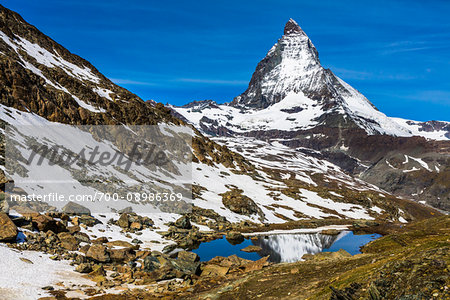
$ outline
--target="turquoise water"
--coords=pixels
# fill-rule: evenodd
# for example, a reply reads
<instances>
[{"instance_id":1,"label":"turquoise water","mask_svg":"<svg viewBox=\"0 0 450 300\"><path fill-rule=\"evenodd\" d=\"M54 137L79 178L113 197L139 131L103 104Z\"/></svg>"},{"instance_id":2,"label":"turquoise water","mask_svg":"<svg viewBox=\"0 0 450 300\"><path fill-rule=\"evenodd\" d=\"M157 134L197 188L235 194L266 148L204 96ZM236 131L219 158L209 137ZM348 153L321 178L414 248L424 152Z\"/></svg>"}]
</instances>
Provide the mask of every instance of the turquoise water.
<instances>
[{"instance_id":1,"label":"turquoise water","mask_svg":"<svg viewBox=\"0 0 450 300\"><path fill-rule=\"evenodd\" d=\"M192 251L200 256L201 261L208 261L213 258L217 256L222 256L226 257L235 254L240 257L245 259L254 260L261 258L261 256L257 253L247 253L240 250L250 245L253 245L250 239L244 240L241 244L233 245L228 242L223 236L221 239L217 239L209 242L201 243L198 249L192 250Z\"/></svg>"},{"instance_id":2,"label":"turquoise water","mask_svg":"<svg viewBox=\"0 0 450 300\"><path fill-rule=\"evenodd\" d=\"M217 256L225 256L236 255L242 258L253 260L269 255L269 260L273 262L292 262L300 260L303 255L307 253L314 254L320 252L334 252L343 249L353 255L360 253L360 247L382 236L375 234L356 235L350 231L342 231L339 235L333 236L318 233L310 234L279 234L275 235L259 236L257 240L246 239L241 244L233 245L228 242L224 237L220 239L215 240L201 244L198 249L192 251L197 253L202 261L207 261ZM262 251L251 253L247 253L240 250L250 245L255 245L261 247Z\"/></svg>"},{"instance_id":3,"label":"turquoise water","mask_svg":"<svg viewBox=\"0 0 450 300\"><path fill-rule=\"evenodd\" d=\"M339 250L339 249L343 249L353 255L361 253L360 248L365 245L371 241L381 237L382 236L378 234L374 234L356 235L350 231L348 235L339 240L335 242L328 248L323 249L323 252L335 252Z\"/></svg>"}]
</instances>

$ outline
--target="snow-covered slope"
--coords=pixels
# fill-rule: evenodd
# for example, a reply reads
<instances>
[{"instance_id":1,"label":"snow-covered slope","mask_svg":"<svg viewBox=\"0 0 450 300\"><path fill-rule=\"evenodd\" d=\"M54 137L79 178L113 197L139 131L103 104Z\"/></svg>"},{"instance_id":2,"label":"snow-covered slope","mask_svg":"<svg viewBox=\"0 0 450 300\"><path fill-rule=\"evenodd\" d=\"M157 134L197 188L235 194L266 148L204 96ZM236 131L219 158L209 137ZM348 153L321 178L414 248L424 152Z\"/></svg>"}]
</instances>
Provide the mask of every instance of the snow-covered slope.
<instances>
[{"instance_id":1,"label":"snow-covered slope","mask_svg":"<svg viewBox=\"0 0 450 300\"><path fill-rule=\"evenodd\" d=\"M278 143L271 144L256 140L251 143L237 139L226 139L225 143L230 149L234 149L251 158L251 162L255 164L257 175L242 173L238 166L231 168L217 162L211 165L200 163L192 163L192 177L186 177L191 172L172 173L162 170L154 171L143 166L135 166L125 172L113 164L99 168L95 165L83 167L83 178L77 172L78 168L73 169L58 165L51 165L46 158L44 164L28 166L20 161L13 164L6 162L6 175L14 181L14 187L30 195L34 193L43 194L57 193L59 195L93 195L99 193L126 193L133 191L148 193L160 186L170 190L170 182L184 185L189 188L191 184L204 188L197 198L193 200L193 205L207 209L211 209L231 222L238 222L243 219L258 222L280 223L287 219L318 218L333 217L340 218L373 219L379 212L357 204L343 202L342 196L336 193L328 195L332 198L322 197L315 191L322 182L315 182L311 176L315 174L322 174L326 181L338 183L346 194L351 191L357 194L361 191L372 191L372 193L384 193L376 187L354 179L346 174L338 167L326 161L322 161L297 152ZM29 139L48 145L57 145L77 153L83 148L92 149L98 147L100 152L119 150L109 140L101 141L94 139L91 133L83 128L49 122L45 119L30 113L22 112L0 105L0 119L9 124L8 139L18 143L14 148L24 157L29 157L29 150L26 146ZM239 189L244 195L254 200L261 213L246 215L233 212L222 203L222 195L228 191ZM133 203L124 199L120 201L111 201L104 204L100 202L82 202L83 206L88 207L92 212L108 213L131 206L135 212L146 213L160 213L140 203ZM294 196L289 196L283 193L287 179L302 186ZM50 204L61 209L67 202L50 202ZM103 185L89 179L102 177ZM22 169L26 169L26 173L18 172ZM8 146L6 156L11 151ZM130 135L134 133L127 127Z\"/></svg>"},{"instance_id":2,"label":"snow-covered slope","mask_svg":"<svg viewBox=\"0 0 450 300\"><path fill-rule=\"evenodd\" d=\"M390 118L403 127L408 129L414 136L421 136L431 140L440 140L444 141L446 140L450 140L450 122L440 121L434 121L422 122L410 120L399 118L394 118Z\"/></svg>"},{"instance_id":3,"label":"snow-covered slope","mask_svg":"<svg viewBox=\"0 0 450 300\"><path fill-rule=\"evenodd\" d=\"M218 127L222 126L236 133L242 133L255 130L284 130L307 129L311 128L318 124L317 118L325 113L322 108L316 105L315 101L304 96L302 92L296 93L291 92L283 100L266 108L257 110L250 109L246 110L229 105L224 105L204 106L201 102L194 106L176 108L177 112L190 121L199 129L203 125L208 126L208 119L215 121L213 126ZM297 110L297 113L291 113L290 110Z\"/></svg>"},{"instance_id":4,"label":"snow-covered slope","mask_svg":"<svg viewBox=\"0 0 450 300\"><path fill-rule=\"evenodd\" d=\"M51 296L49 292L42 289L43 287L55 284L62 281L71 286L94 286L94 283L88 279L84 278L79 273L73 272L73 268L68 261L56 261L49 259L50 255L32 251L20 251L6 247L5 245L0 244L0 294L1 299L8 300L20 299L27 300L31 300ZM78 292L75 296L81 296Z\"/></svg>"},{"instance_id":5,"label":"snow-covered slope","mask_svg":"<svg viewBox=\"0 0 450 300\"><path fill-rule=\"evenodd\" d=\"M81 67L65 60L60 55L59 57L56 49L53 54L37 44L33 43L26 39L15 35L12 38L6 35L4 32L0 31L0 39L14 51L18 58L18 62L25 68L41 78L50 86L65 93L70 94L78 104L80 106L94 113L105 112L105 109L97 108L81 100L76 96L71 94L64 86L45 76L43 73L35 64L44 66L48 68L58 68L74 79L88 81L95 85L100 83L100 78L93 73L92 70L85 66ZM93 89L102 97L107 98L112 91L102 88L97 87ZM30 59L36 62L31 64Z\"/></svg>"}]
</instances>

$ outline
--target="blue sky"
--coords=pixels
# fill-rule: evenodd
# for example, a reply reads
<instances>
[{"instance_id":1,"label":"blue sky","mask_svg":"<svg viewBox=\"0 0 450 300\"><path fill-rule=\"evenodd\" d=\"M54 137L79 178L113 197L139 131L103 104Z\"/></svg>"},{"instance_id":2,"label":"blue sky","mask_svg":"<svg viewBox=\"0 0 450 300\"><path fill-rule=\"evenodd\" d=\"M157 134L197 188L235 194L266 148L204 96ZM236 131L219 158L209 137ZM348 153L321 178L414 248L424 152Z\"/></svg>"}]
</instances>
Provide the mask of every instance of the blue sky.
<instances>
[{"instance_id":1,"label":"blue sky","mask_svg":"<svg viewBox=\"0 0 450 300\"><path fill-rule=\"evenodd\" d=\"M381 110L388 115L420 120L438 119L450 121L450 5L450 1L383 0L373 1L350 0L346 1L269 1L265 0L251 1L192 1L42 0L1 0L1 4L20 13L26 20L70 50L88 60L109 78L143 98L179 105L195 100L212 99L219 102L230 101L245 90L257 64L282 34L284 25L289 18L295 19L310 37L318 50L322 64L359 90Z\"/></svg>"}]
</instances>

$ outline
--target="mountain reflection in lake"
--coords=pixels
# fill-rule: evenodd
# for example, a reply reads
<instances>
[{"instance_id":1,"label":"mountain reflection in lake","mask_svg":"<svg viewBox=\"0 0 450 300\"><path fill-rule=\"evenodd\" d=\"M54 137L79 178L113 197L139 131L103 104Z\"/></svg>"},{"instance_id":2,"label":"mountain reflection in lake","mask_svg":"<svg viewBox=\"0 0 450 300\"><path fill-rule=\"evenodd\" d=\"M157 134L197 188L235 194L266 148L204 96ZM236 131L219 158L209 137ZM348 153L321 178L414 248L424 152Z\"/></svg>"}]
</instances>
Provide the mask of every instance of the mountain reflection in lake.
<instances>
[{"instance_id":1,"label":"mountain reflection in lake","mask_svg":"<svg viewBox=\"0 0 450 300\"><path fill-rule=\"evenodd\" d=\"M305 254L315 254L321 252L325 248L329 248L335 241L348 234L350 232L343 232L338 235L324 235L319 233L311 234L283 234L260 237L256 240L252 241L253 244L262 248L262 250L258 253L261 257L270 255L269 260L273 262L293 262L301 260L302 256Z\"/></svg>"},{"instance_id":2,"label":"mountain reflection in lake","mask_svg":"<svg viewBox=\"0 0 450 300\"><path fill-rule=\"evenodd\" d=\"M207 261L216 256L229 256L233 254L246 259L256 260L265 256L270 255L269 260L273 262L292 262L301 260L302 256L307 253L314 254L324 251L329 251L334 252L343 249L353 255L360 252L360 247L381 236L376 234L355 235L350 231L344 231L337 235L325 235L320 233L304 234L280 234L263 236L259 236L254 240L246 239L243 243L236 245L232 245L224 238L201 244L198 249L192 250L199 255L202 261ZM260 246L262 250L256 253L247 253L240 250L250 245Z\"/></svg>"}]
</instances>

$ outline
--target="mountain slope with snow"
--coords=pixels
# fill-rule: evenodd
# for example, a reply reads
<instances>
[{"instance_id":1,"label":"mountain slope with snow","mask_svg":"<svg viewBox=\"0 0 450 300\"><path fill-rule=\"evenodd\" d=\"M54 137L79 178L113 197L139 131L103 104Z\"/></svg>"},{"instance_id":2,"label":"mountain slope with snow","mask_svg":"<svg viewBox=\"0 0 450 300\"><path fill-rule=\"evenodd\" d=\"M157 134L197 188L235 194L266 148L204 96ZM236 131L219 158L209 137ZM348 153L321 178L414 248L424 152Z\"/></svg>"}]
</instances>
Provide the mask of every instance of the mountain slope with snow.
<instances>
[{"instance_id":1,"label":"mountain slope with snow","mask_svg":"<svg viewBox=\"0 0 450 300\"><path fill-rule=\"evenodd\" d=\"M294 151L305 148L310 149L321 157L337 165L346 171L391 192L432 204L445 209L450 207L450 188L444 179L449 161L450 122L431 121L427 122L420 122L388 117L377 109L365 96L328 70L321 66L317 50L307 35L294 20L290 19L286 24L283 35L258 64L246 91L229 103L218 104L211 100L205 101L195 101L180 107L172 107L176 115L189 122L204 133L220 143L228 144L227 140L240 139L241 144L257 145L257 140L271 143L276 142L289 147ZM377 164L396 155L407 155L425 160L434 168L428 169L420 165L411 172L398 172ZM230 147L238 152L240 147ZM379 171L373 173L373 167ZM421 171L432 174L424 175Z\"/></svg>"}]
</instances>

